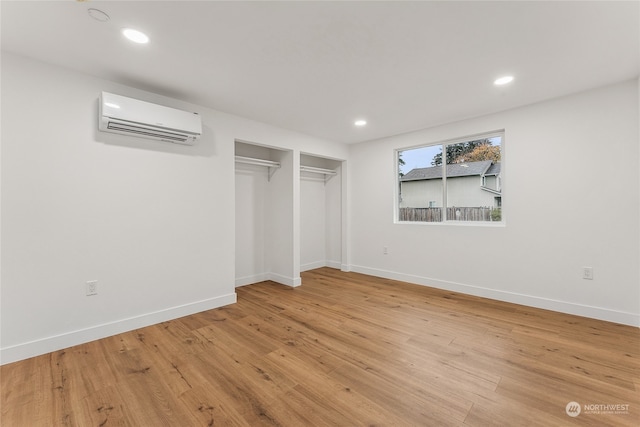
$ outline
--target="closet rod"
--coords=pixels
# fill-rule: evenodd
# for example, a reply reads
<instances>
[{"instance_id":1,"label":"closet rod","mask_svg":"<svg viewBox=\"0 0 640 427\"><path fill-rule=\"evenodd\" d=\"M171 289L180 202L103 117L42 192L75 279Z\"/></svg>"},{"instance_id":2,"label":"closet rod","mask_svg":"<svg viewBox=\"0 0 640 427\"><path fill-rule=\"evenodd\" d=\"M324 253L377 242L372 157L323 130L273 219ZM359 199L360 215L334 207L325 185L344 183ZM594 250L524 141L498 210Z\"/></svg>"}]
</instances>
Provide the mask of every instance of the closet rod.
<instances>
[{"instance_id":1,"label":"closet rod","mask_svg":"<svg viewBox=\"0 0 640 427\"><path fill-rule=\"evenodd\" d=\"M319 173L319 174L335 176L338 173L334 170L328 169L300 165L300 171L315 173Z\"/></svg>"},{"instance_id":2,"label":"closet rod","mask_svg":"<svg viewBox=\"0 0 640 427\"><path fill-rule=\"evenodd\" d=\"M235 161L238 163L248 164L269 167L278 168L281 166L279 162L255 158L245 157L239 156L235 156Z\"/></svg>"},{"instance_id":3,"label":"closet rod","mask_svg":"<svg viewBox=\"0 0 640 427\"><path fill-rule=\"evenodd\" d=\"M269 182L276 169L281 167L281 164L278 162L262 159L254 158L239 156L235 156L235 162L238 163L254 165L268 167L268 180Z\"/></svg>"}]
</instances>

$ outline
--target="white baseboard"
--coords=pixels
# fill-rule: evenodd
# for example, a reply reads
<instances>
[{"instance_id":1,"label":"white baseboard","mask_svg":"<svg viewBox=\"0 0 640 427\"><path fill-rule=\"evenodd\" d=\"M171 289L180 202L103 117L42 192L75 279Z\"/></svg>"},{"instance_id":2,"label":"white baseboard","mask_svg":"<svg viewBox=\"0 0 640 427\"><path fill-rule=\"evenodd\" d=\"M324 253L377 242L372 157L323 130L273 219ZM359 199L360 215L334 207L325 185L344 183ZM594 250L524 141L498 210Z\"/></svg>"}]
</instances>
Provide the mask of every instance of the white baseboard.
<instances>
[{"instance_id":1,"label":"white baseboard","mask_svg":"<svg viewBox=\"0 0 640 427\"><path fill-rule=\"evenodd\" d=\"M292 287L296 287L301 285L301 277L295 278L281 275L274 273L266 272L258 274L254 275L235 279L235 286L238 287L257 283L269 280L277 283Z\"/></svg>"},{"instance_id":2,"label":"white baseboard","mask_svg":"<svg viewBox=\"0 0 640 427\"><path fill-rule=\"evenodd\" d=\"M598 307L583 305L540 297L498 290L453 282L445 281L419 276L355 265L351 265L351 271L374 276L416 284L471 295L543 309L596 319L622 324L638 327L640 326L640 315L632 313L619 311Z\"/></svg>"},{"instance_id":3,"label":"white baseboard","mask_svg":"<svg viewBox=\"0 0 640 427\"><path fill-rule=\"evenodd\" d=\"M0 349L0 364L6 364L70 347L76 345L107 337L170 320L235 303L237 294L233 293L218 297L186 304L154 312L106 323L99 325L44 338Z\"/></svg>"},{"instance_id":4,"label":"white baseboard","mask_svg":"<svg viewBox=\"0 0 640 427\"><path fill-rule=\"evenodd\" d=\"M300 270L301 272L319 268L327 266L327 265L326 261L317 261L310 263L304 264L300 266Z\"/></svg>"},{"instance_id":5,"label":"white baseboard","mask_svg":"<svg viewBox=\"0 0 640 427\"><path fill-rule=\"evenodd\" d=\"M297 278L284 276L274 273L269 273L269 280L288 286L293 287L297 287L301 285L301 279L302 278L298 277Z\"/></svg>"},{"instance_id":6,"label":"white baseboard","mask_svg":"<svg viewBox=\"0 0 640 427\"><path fill-rule=\"evenodd\" d=\"M252 284L258 283L263 281L270 280L269 275L269 273L263 273L261 274L260 274L238 278L235 279L235 287L239 287L247 285Z\"/></svg>"},{"instance_id":7,"label":"white baseboard","mask_svg":"<svg viewBox=\"0 0 640 427\"><path fill-rule=\"evenodd\" d=\"M337 269L341 269L341 262L337 261L326 260L322 261L318 261L301 265L300 270L301 272L315 269L323 267L327 267Z\"/></svg>"},{"instance_id":8,"label":"white baseboard","mask_svg":"<svg viewBox=\"0 0 640 427\"><path fill-rule=\"evenodd\" d=\"M341 269L342 265L340 261L333 261L327 260L326 265L324 266L331 268L337 269Z\"/></svg>"}]
</instances>

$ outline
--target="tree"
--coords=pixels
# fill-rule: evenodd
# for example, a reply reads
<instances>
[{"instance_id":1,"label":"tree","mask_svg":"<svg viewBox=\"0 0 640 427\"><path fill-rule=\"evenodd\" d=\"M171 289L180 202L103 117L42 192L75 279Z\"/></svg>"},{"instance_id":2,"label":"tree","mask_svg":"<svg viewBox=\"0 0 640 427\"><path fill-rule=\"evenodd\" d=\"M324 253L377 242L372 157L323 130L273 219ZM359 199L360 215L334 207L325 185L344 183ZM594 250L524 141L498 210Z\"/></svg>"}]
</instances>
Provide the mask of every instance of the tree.
<instances>
[{"instance_id":1,"label":"tree","mask_svg":"<svg viewBox=\"0 0 640 427\"><path fill-rule=\"evenodd\" d=\"M487 138L482 139L453 144L446 145L446 154L447 164L460 163L467 161L464 157L474 151L477 147L486 146L491 146L491 141ZM431 165L438 166L442 164L442 151L434 156Z\"/></svg>"},{"instance_id":2,"label":"tree","mask_svg":"<svg viewBox=\"0 0 640 427\"><path fill-rule=\"evenodd\" d=\"M457 159L456 163L465 162L472 162L479 161L490 160L494 162L499 162L501 159L501 152L499 146L485 145L479 145L469 153L461 156Z\"/></svg>"},{"instance_id":3,"label":"tree","mask_svg":"<svg viewBox=\"0 0 640 427\"><path fill-rule=\"evenodd\" d=\"M400 177L404 176L404 173L402 171L402 166L406 165L405 164L405 162L402 158L402 152L399 152L398 157L398 167L399 175Z\"/></svg>"}]
</instances>

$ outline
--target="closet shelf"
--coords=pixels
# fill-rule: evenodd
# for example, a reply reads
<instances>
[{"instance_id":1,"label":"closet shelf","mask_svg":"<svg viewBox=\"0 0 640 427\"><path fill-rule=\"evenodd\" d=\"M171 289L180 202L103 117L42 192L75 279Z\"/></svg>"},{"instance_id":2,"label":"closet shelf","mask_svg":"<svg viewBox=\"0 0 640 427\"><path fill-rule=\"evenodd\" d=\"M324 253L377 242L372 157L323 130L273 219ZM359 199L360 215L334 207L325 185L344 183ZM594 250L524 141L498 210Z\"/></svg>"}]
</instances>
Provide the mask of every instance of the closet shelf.
<instances>
[{"instance_id":1,"label":"closet shelf","mask_svg":"<svg viewBox=\"0 0 640 427\"><path fill-rule=\"evenodd\" d=\"M254 158L239 156L235 156L235 162L237 163L253 165L268 167L268 179L269 181L276 169L280 168L281 164L278 162L269 160Z\"/></svg>"}]
</instances>

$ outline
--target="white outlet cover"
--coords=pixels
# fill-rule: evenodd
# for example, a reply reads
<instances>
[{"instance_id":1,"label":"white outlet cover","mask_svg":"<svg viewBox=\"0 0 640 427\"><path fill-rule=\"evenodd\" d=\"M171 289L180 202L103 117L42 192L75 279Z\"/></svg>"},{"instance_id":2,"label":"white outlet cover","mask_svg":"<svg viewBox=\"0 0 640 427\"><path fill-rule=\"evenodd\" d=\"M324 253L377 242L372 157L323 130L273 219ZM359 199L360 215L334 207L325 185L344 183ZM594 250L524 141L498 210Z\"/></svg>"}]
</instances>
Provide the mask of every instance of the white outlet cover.
<instances>
[{"instance_id":1,"label":"white outlet cover","mask_svg":"<svg viewBox=\"0 0 640 427\"><path fill-rule=\"evenodd\" d=\"M96 281L87 281L86 284L86 295L88 296L97 295L97 288L98 282Z\"/></svg>"}]
</instances>

